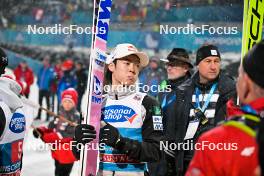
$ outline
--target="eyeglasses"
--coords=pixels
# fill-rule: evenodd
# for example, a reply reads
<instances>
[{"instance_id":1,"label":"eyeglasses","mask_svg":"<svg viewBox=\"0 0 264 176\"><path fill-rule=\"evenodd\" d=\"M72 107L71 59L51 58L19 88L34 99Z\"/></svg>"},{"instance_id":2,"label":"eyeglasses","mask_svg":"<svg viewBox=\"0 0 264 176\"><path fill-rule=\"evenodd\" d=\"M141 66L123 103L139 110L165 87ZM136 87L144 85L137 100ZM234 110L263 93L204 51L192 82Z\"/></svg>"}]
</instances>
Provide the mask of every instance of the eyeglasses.
<instances>
[{"instance_id":1,"label":"eyeglasses","mask_svg":"<svg viewBox=\"0 0 264 176\"><path fill-rule=\"evenodd\" d=\"M168 66L173 67L182 67L187 64L180 62L169 62L165 64L166 67L170 67Z\"/></svg>"}]
</instances>

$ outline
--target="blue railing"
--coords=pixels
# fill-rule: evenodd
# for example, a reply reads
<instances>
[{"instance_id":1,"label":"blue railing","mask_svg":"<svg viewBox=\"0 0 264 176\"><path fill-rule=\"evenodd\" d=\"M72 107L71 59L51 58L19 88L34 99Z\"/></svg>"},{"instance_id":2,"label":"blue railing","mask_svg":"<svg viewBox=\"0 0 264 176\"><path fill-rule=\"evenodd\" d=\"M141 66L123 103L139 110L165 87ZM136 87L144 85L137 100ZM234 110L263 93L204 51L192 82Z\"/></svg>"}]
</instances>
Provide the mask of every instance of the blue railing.
<instances>
[{"instance_id":1,"label":"blue railing","mask_svg":"<svg viewBox=\"0 0 264 176\"><path fill-rule=\"evenodd\" d=\"M239 30L237 34L221 35L210 35L208 32L203 35L191 34L186 35L184 34L163 34L151 32L137 31L109 31L109 38L108 47L113 48L117 43L127 42L135 44L137 47L145 49L167 49L169 50L174 47L183 47L189 50L195 51L200 46L205 43L213 43L219 46L220 50L224 51L235 52L240 52L241 46L241 33ZM25 32L18 32L10 30L6 30L4 31L0 31L0 42L4 42L9 43L31 45L48 46L65 45L69 43L69 42L73 42L74 46L79 46L90 47L91 35L84 34L80 35L76 34L72 35L52 35L54 34L45 35L29 34Z\"/></svg>"}]
</instances>

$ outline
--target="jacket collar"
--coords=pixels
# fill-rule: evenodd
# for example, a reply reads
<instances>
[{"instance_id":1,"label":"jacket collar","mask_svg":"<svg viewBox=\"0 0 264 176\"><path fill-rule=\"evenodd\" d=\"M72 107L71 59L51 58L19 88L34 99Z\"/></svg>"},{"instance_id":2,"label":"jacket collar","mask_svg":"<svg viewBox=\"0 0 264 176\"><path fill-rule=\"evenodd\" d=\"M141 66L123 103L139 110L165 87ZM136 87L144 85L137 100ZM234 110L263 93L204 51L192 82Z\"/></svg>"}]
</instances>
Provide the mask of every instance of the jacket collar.
<instances>
[{"instance_id":1,"label":"jacket collar","mask_svg":"<svg viewBox=\"0 0 264 176\"><path fill-rule=\"evenodd\" d=\"M194 77L194 81L195 87L197 87L202 90L210 90L210 89L214 83L219 82L219 76L215 79L205 84L200 83L200 79L199 72L195 73L198 74Z\"/></svg>"},{"instance_id":2,"label":"jacket collar","mask_svg":"<svg viewBox=\"0 0 264 176\"><path fill-rule=\"evenodd\" d=\"M249 103L250 106L259 113L264 113L264 97L260 98L259 98Z\"/></svg>"},{"instance_id":3,"label":"jacket collar","mask_svg":"<svg viewBox=\"0 0 264 176\"><path fill-rule=\"evenodd\" d=\"M233 100L229 100L227 103L227 115L230 116L237 116L241 115L245 113L239 106L235 105ZM264 118L264 97L262 98L260 98L253 101L248 104L250 106L260 114L260 116Z\"/></svg>"},{"instance_id":4,"label":"jacket collar","mask_svg":"<svg viewBox=\"0 0 264 176\"><path fill-rule=\"evenodd\" d=\"M184 82L190 77L189 74L186 74L186 75L174 80L168 80L168 84L171 85L171 88L174 89L176 88Z\"/></svg>"}]
</instances>

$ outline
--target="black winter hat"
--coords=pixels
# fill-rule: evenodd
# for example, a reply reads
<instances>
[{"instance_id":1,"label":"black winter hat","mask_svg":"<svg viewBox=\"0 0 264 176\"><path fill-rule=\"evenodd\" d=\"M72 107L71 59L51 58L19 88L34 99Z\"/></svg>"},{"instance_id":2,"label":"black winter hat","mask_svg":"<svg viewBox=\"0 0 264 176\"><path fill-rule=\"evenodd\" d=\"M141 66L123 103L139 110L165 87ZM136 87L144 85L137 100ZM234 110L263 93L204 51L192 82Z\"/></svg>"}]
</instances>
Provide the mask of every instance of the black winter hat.
<instances>
[{"instance_id":1,"label":"black winter hat","mask_svg":"<svg viewBox=\"0 0 264 176\"><path fill-rule=\"evenodd\" d=\"M0 75L5 73L5 69L8 64L8 60L7 56L2 48L0 48Z\"/></svg>"},{"instance_id":2,"label":"black winter hat","mask_svg":"<svg viewBox=\"0 0 264 176\"><path fill-rule=\"evenodd\" d=\"M193 68L193 66L190 59L189 58L188 52L185 49L181 48L174 48L167 57L167 60L170 62L180 61L186 63L191 67L189 68Z\"/></svg>"},{"instance_id":3,"label":"black winter hat","mask_svg":"<svg viewBox=\"0 0 264 176\"><path fill-rule=\"evenodd\" d=\"M211 56L215 56L221 58L220 53L217 47L213 45L206 45L201 47L197 50L196 59L196 65L197 65L204 59Z\"/></svg>"},{"instance_id":4,"label":"black winter hat","mask_svg":"<svg viewBox=\"0 0 264 176\"><path fill-rule=\"evenodd\" d=\"M254 82L261 87L264 88L264 77L263 79L264 71L264 41L262 40L261 42L254 45L248 52L244 57L242 64L244 70L252 80Z\"/></svg>"}]
</instances>

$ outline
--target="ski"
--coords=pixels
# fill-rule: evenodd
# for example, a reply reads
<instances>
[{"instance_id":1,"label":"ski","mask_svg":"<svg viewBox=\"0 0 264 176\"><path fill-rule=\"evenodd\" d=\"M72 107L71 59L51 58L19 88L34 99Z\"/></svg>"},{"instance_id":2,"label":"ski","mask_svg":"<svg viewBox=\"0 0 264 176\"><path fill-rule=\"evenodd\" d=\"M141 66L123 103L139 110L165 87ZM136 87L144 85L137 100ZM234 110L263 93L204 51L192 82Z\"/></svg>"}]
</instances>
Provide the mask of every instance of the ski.
<instances>
[{"instance_id":1,"label":"ski","mask_svg":"<svg viewBox=\"0 0 264 176\"><path fill-rule=\"evenodd\" d=\"M243 18L242 35L241 54L241 59L240 64L242 64L243 60L243 58L250 48L252 48L255 43L259 42L262 38L262 29L264 10L264 2L261 0L244 0ZM237 106L239 103L239 98L237 98Z\"/></svg>"},{"instance_id":2,"label":"ski","mask_svg":"<svg viewBox=\"0 0 264 176\"><path fill-rule=\"evenodd\" d=\"M244 0L244 5L243 24L242 42L241 57L241 62L242 60L242 59L249 49L253 47L253 45L262 40L262 29L264 10L264 1L262 0Z\"/></svg>"},{"instance_id":3,"label":"ski","mask_svg":"<svg viewBox=\"0 0 264 176\"><path fill-rule=\"evenodd\" d=\"M106 58L107 40L111 11L112 0L94 0L94 4L93 27L95 33L93 34L91 47L90 62L88 80L87 84L88 98L87 106L87 111L86 115L84 119L84 123L89 124L94 126L97 132L97 138L85 147L81 152L80 161L80 171L79 175L84 176L95 176L98 170L99 156L99 150L98 152L99 144L99 135L100 127L101 111L102 95L103 91L104 67ZM88 147L92 145L94 147Z\"/></svg>"}]
</instances>

